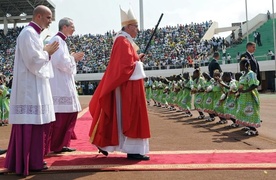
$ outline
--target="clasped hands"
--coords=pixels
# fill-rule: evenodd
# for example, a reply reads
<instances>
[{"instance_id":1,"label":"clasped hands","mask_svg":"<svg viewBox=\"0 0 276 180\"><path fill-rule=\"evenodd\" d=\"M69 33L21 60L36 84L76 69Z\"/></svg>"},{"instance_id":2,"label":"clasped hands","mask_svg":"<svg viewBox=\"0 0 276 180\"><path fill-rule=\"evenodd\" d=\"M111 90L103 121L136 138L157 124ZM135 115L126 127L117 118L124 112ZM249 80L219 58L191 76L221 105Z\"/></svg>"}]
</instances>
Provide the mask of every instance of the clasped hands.
<instances>
[{"instance_id":1,"label":"clasped hands","mask_svg":"<svg viewBox=\"0 0 276 180\"><path fill-rule=\"evenodd\" d=\"M48 52L49 56L50 56L55 52L57 51L59 47L59 43L55 41L54 42L50 44L46 44L43 49L43 50Z\"/></svg>"},{"instance_id":2,"label":"clasped hands","mask_svg":"<svg viewBox=\"0 0 276 180\"><path fill-rule=\"evenodd\" d=\"M74 57L74 58L76 62L78 62L83 59L84 55L84 52L74 52L70 54Z\"/></svg>"},{"instance_id":3,"label":"clasped hands","mask_svg":"<svg viewBox=\"0 0 276 180\"><path fill-rule=\"evenodd\" d=\"M59 43L56 41L54 41L54 42L50 44L46 44L43 49L43 50L48 52L49 56L50 56L56 52L59 48ZM77 62L83 59L84 55L84 52L73 52L71 55L73 56L76 62Z\"/></svg>"}]
</instances>

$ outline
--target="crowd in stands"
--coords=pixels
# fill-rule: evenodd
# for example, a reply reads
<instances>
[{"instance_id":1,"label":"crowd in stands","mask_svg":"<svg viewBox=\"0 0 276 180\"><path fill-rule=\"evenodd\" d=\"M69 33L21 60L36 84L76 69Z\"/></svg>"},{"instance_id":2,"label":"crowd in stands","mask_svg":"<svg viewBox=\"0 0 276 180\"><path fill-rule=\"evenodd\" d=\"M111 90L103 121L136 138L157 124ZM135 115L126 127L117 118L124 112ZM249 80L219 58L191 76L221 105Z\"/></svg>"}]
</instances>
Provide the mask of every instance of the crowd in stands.
<instances>
[{"instance_id":1,"label":"crowd in stands","mask_svg":"<svg viewBox=\"0 0 276 180\"><path fill-rule=\"evenodd\" d=\"M195 64L208 65L209 57L213 51L221 49L223 44L225 43L223 38L213 38L207 42L207 40L203 41L201 40L205 33L211 25L213 21L207 21L200 23L194 23L183 25L160 27L153 39L146 54L147 54L145 62L145 69L148 70L176 68L187 67L191 67ZM91 73L104 72L108 64L110 54L113 43L113 38L117 32L114 31L110 31L101 35L100 34L94 35L93 34L77 35L68 38L67 41L69 48L74 51L81 51L85 52L85 56L84 60L80 61L77 68L78 73ZM22 27L18 27L14 29L9 29L7 35L4 35L3 30L0 30L0 59L1 67L0 71L5 75L11 75L12 71L16 41L18 35L22 29ZM141 53L144 50L151 36L154 29L146 29L139 32L138 37L134 40L139 45Z\"/></svg>"},{"instance_id":2,"label":"crowd in stands","mask_svg":"<svg viewBox=\"0 0 276 180\"><path fill-rule=\"evenodd\" d=\"M4 31L2 30L0 30L0 74L5 74L3 75L10 76L8 75L12 74L13 68L13 64L15 52L16 39L23 27L15 27L17 28L9 29L6 35L4 35Z\"/></svg>"}]
</instances>

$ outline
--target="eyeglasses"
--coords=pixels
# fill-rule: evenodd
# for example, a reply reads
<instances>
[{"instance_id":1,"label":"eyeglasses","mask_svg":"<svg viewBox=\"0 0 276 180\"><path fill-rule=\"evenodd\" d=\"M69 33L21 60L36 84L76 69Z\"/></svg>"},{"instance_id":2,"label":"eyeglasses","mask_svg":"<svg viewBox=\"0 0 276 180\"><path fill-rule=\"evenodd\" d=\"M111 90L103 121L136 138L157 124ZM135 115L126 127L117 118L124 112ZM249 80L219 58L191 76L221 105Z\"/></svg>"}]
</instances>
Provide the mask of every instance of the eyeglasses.
<instances>
[{"instance_id":1,"label":"eyeglasses","mask_svg":"<svg viewBox=\"0 0 276 180\"><path fill-rule=\"evenodd\" d=\"M130 24L130 26L134 26L134 27L138 28L138 25Z\"/></svg>"},{"instance_id":2,"label":"eyeglasses","mask_svg":"<svg viewBox=\"0 0 276 180\"><path fill-rule=\"evenodd\" d=\"M76 28L72 25L65 25L68 27L72 27L70 28L74 29Z\"/></svg>"}]
</instances>

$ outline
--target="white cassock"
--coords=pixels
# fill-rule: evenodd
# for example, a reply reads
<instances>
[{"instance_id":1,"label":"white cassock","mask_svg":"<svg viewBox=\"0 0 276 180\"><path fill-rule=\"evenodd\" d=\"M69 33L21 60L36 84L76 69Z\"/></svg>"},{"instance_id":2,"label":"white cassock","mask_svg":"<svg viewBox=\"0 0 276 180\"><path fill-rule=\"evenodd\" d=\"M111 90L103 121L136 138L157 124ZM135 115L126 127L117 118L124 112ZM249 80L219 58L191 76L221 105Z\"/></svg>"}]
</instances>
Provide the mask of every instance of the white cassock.
<instances>
[{"instance_id":1,"label":"white cassock","mask_svg":"<svg viewBox=\"0 0 276 180\"><path fill-rule=\"evenodd\" d=\"M51 56L51 60L53 67L54 74L54 78L51 78L50 81L53 99L55 112L62 113L78 112L81 111L81 106L78 97L74 77L76 74L76 63L74 57L69 54L68 47L66 43L60 36L56 35L48 42L51 43L55 41L59 42L59 49Z\"/></svg>"},{"instance_id":2,"label":"white cassock","mask_svg":"<svg viewBox=\"0 0 276 180\"><path fill-rule=\"evenodd\" d=\"M33 27L27 26L21 32L17 39L17 44L15 54L13 77L12 89L10 103L9 124L46 124L55 121L55 116L49 80L49 78L53 77L52 65L47 52L43 50L43 43L38 34Z\"/></svg>"}]
</instances>

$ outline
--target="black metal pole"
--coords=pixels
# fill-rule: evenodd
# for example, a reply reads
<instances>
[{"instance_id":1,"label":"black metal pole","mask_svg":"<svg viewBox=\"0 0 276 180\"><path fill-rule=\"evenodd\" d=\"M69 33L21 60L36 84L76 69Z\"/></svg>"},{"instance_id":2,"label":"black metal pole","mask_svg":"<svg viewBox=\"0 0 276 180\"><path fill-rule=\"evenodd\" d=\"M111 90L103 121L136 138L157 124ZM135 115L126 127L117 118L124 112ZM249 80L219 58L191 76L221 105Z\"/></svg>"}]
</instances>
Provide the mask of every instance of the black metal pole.
<instances>
[{"instance_id":1,"label":"black metal pole","mask_svg":"<svg viewBox=\"0 0 276 180\"><path fill-rule=\"evenodd\" d=\"M152 39L155 34L161 20L163 16L163 13L162 13L158 21L158 22L155 27L154 31L151 36L149 41L148 42L146 47L144 51L144 53L145 55L148 49Z\"/></svg>"}]
</instances>

